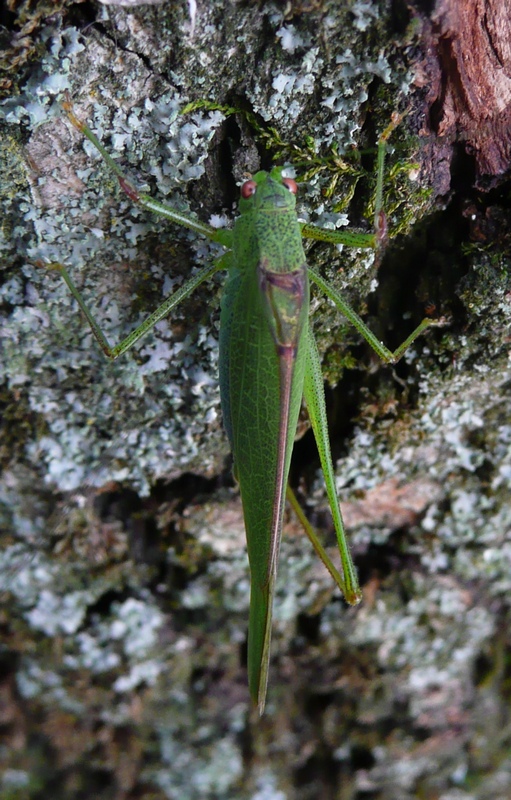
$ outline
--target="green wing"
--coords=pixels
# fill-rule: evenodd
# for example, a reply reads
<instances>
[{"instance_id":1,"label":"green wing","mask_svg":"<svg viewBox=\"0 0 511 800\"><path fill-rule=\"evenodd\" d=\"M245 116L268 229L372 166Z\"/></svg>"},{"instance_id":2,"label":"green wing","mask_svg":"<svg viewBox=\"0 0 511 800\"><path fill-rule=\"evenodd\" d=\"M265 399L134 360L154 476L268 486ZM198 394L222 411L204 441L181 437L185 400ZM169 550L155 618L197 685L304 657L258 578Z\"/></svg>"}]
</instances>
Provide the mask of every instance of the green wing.
<instances>
[{"instance_id":1,"label":"green wing","mask_svg":"<svg viewBox=\"0 0 511 800\"><path fill-rule=\"evenodd\" d=\"M233 267L225 289L222 305L220 341L220 384L224 422L232 447L235 476L239 483L244 513L251 578L251 590L248 645L249 692L261 713L264 707L267 683L273 598L289 467L303 391L307 340L309 288L299 229L294 213L290 217L278 208L275 216L258 214L256 220L242 218L234 232L239 244L233 255ZM293 246L298 239L298 254Z\"/></svg>"}]
</instances>

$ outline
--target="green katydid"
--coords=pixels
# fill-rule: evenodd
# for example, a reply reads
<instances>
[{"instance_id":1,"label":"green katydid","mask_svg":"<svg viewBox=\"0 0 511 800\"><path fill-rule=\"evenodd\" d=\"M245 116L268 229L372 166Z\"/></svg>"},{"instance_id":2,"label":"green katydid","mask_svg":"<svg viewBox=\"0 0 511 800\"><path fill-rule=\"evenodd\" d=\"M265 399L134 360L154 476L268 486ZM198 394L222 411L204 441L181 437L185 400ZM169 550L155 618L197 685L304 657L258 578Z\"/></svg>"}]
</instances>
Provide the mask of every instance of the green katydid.
<instances>
[{"instance_id":1,"label":"green katydid","mask_svg":"<svg viewBox=\"0 0 511 800\"><path fill-rule=\"evenodd\" d=\"M277 167L254 175L242 184L238 216L231 230L217 229L138 192L87 125L76 118L68 98L63 105L72 124L90 140L116 175L123 191L137 204L224 246L228 251L213 264L199 271L121 342L112 348L62 264L48 265L60 271L106 355L113 360L124 353L185 298L219 270L227 269L228 276L221 305L220 336L220 384L223 419L233 454L234 473L240 489L246 531L251 581L248 645L248 672L250 693L261 714L264 709L268 679L273 599L286 495L294 506L315 548L349 604L357 604L362 597L348 545L337 497L327 427L323 382L318 351L309 322L309 281L313 280L385 362L396 362L415 338L434 321L425 318L400 347L391 353L372 333L336 291L312 268L307 266L301 237L367 248L376 248L379 235L326 230L298 222L295 209L297 184ZM340 552L342 575L337 571L287 486L291 457L302 398L306 403L319 452ZM385 141L396 122L391 123L379 141L376 219L380 224Z\"/></svg>"}]
</instances>

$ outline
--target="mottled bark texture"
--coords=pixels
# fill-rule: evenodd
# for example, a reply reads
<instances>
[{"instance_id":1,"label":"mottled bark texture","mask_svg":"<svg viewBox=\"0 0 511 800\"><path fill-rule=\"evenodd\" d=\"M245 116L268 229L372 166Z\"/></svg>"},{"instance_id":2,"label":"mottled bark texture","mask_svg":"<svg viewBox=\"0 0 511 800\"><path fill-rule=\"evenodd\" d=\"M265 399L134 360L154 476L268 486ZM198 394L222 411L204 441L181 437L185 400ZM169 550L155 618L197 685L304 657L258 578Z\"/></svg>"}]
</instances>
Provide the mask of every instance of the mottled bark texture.
<instances>
[{"instance_id":1,"label":"mottled bark texture","mask_svg":"<svg viewBox=\"0 0 511 800\"><path fill-rule=\"evenodd\" d=\"M423 3L360 0L292 2L173 1L127 7L89 2L10 0L2 34L0 129L0 573L1 699L0 796L14 800L317 800L508 800L511 795L510 677L511 513L510 211L509 199L509 0ZM396 368L382 367L324 298L312 295L313 322L323 361L339 493L365 600L347 609L296 524L286 527L280 557L267 711L261 722L250 715L245 665L249 583L241 510L222 429L217 376L219 282L206 286L124 358L111 365L97 348L60 277L35 264L39 259L64 260L112 339L117 341L192 273L217 255L205 242L132 207L113 176L65 120L58 103L67 89L77 109L138 185L181 209L231 224L240 180L245 172L290 161L300 179L299 204L302 217L320 225L371 227L375 144L396 109L406 114L390 140L385 196L391 242L380 265L366 255L316 244L306 249L309 262L337 286L384 342L395 348L422 318L427 303L450 321L421 338ZM294 485L335 559L335 547L310 433L295 446Z\"/></svg>"}]
</instances>

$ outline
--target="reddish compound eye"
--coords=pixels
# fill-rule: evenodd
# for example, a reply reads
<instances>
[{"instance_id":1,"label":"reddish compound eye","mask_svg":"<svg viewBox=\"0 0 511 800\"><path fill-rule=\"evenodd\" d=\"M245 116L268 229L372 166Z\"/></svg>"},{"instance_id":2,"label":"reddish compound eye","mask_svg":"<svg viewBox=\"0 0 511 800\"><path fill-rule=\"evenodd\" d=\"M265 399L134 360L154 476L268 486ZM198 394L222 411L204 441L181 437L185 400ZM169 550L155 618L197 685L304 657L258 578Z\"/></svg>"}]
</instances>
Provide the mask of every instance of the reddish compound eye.
<instances>
[{"instance_id":1,"label":"reddish compound eye","mask_svg":"<svg viewBox=\"0 0 511 800\"><path fill-rule=\"evenodd\" d=\"M257 189L257 185L255 181L250 179L244 182L241 187L241 196L243 199L247 199L255 193Z\"/></svg>"},{"instance_id":2,"label":"reddish compound eye","mask_svg":"<svg viewBox=\"0 0 511 800\"><path fill-rule=\"evenodd\" d=\"M288 178L282 178L282 182L284 186L286 186L291 193L296 194L297 194L298 188L297 184L294 179Z\"/></svg>"}]
</instances>

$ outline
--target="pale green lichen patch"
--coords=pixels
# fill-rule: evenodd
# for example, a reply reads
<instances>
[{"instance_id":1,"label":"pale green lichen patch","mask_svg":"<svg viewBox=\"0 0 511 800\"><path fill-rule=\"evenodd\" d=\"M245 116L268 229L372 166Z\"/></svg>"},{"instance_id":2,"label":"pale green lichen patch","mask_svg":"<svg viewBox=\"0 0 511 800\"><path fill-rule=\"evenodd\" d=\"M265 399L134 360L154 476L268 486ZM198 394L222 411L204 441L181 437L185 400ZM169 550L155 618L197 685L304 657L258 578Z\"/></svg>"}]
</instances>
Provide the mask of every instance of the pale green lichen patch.
<instances>
[{"instance_id":1,"label":"pale green lichen patch","mask_svg":"<svg viewBox=\"0 0 511 800\"><path fill-rule=\"evenodd\" d=\"M10 647L20 656L16 687L28 709L27 759L35 740L61 756L71 783L52 772L52 786L80 785L89 796L96 796L98 769L126 796L155 790L172 799L295 797L298 786L311 796L377 794L390 799L470 794L470 774L507 758L506 717L506 605L510 587L509 517L510 439L508 392L509 285L506 262L492 252L467 252L474 265L458 296L465 318L419 342L395 370L377 367L326 300L314 296L315 328L329 359L325 374L332 385L345 369L341 400L331 397L336 418L347 416L333 442L354 554L363 579L365 603L354 609L344 606L307 542L291 531L282 544L267 718L255 727L249 721L244 657L249 581L240 510L222 489L209 505L169 491L152 530L155 563L130 557L127 532L114 540L70 518L66 540L53 535L48 519L49 487L69 488L117 477L151 495L151 513L160 500L158 479L176 478L186 472L218 476L226 466L227 446L221 427L216 371L219 281L204 288L126 357L113 365L104 360L59 276L33 264L36 258L64 261L112 340L125 334L196 269L218 255L218 248L133 208L104 164L64 119L58 102L69 88L77 115L88 122L135 185L200 218L233 221L236 192L231 167L242 165L245 146L266 166L273 159L292 163L301 182L299 208L302 219L338 229L353 221L353 197L360 226L371 216L373 152L360 159L351 145L372 151L379 133L413 84L404 53L389 36L390 3L312 4L232 4L198 3L192 34L189 3L123 8L105 5L101 27L46 29L40 37L40 58L20 85L20 94L2 104L2 179L0 375L12 408L10 437L19 426L18 447L1 448L0 515L7 538L0 562L6 581ZM386 201L392 232L422 216L431 198L412 178L414 150L405 119L391 139ZM372 254L313 245L307 256L365 314L380 280ZM458 263L446 258L438 272L418 260L412 267L426 283L442 286ZM388 327L408 325L411 298L405 295ZM311 486L311 507L321 514L320 483ZM493 769L508 797L509 770ZM499 792L475 788L474 798L498 797ZM394 510L381 512L382 493Z\"/></svg>"}]
</instances>

